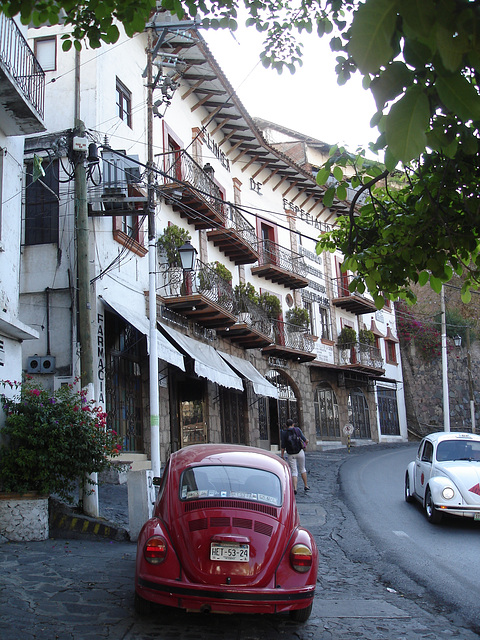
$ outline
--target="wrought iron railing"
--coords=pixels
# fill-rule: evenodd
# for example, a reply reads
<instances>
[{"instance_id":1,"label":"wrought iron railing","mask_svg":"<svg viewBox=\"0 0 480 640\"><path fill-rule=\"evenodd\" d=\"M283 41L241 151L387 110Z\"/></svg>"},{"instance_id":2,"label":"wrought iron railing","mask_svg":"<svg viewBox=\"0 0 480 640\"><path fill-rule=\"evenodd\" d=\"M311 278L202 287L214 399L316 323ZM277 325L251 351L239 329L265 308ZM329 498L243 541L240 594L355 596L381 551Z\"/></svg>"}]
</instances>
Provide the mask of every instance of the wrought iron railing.
<instances>
[{"instance_id":1,"label":"wrought iron railing","mask_svg":"<svg viewBox=\"0 0 480 640\"><path fill-rule=\"evenodd\" d=\"M380 349L372 345L356 342L345 344L337 345L339 357L339 363L347 365L359 365L371 367L377 369L383 369L384 363L381 354Z\"/></svg>"},{"instance_id":2,"label":"wrought iron railing","mask_svg":"<svg viewBox=\"0 0 480 640\"><path fill-rule=\"evenodd\" d=\"M225 204L222 200L222 193L220 189L201 166L184 150L177 150L169 153L164 156L164 166L159 168L165 173L164 178L164 184L180 183L194 187L199 197L208 203L209 207L217 212L223 217L225 217Z\"/></svg>"},{"instance_id":3,"label":"wrought iron railing","mask_svg":"<svg viewBox=\"0 0 480 640\"><path fill-rule=\"evenodd\" d=\"M16 23L11 19L0 13L0 61L14 79L21 91L37 112L43 120L44 114L45 74Z\"/></svg>"},{"instance_id":4,"label":"wrought iron railing","mask_svg":"<svg viewBox=\"0 0 480 640\"><path fill-rule=\"evenodd\" d=\"M274 343L277 345L283 346L300 351L312 352L314 348L314 341L312 335L304 328L282 321L276 320L272 320L273 333L274 337Z\"/></svg>"},{"instance_id":5,"label":"wrought iron railing","mask_svg":"<svg viewBox=\"0 0 480 640\"><path fill-rule=\"evenodd\" d=\"M215 270L198 260L194 270L190 272L186 272L180 267L165 265L161 265L159 271L159 278L160 282L159 293L162 297L183 296L187 296L196 294L200 294L217 304L230 313L234 313L234 299L233 290L231 284L217 274Z\"/></svg>"},{"instance_id":6,"label":"wrought iron railing","mask_svg":"<svg viewBox=\"0 0 480 640\"><path fill-rule=\"evenodd\" d=\"M277 244L269 240L261 240L258 244L259 257L258 266L269 264L274 265L285 270L296 274L303 277L307 277L307 267L303 257L299 254L284 248Z\"/></svg>"},{"instance_id":7,"label":"wrought iron railing","mask_svg":"<svg viewBox=\"0 0 480 640\"><path fill-rule=\"evenodd\" d=\"M272 342L274 341L274 337L272 321L268 316L264 310L246 296L235 292L234 297L234 314L238 317L238 321L247 325L266 336L271 338Z\"/></svg>"},{"instance_id":8,"label":"wrought iron railing","mask_svg":"<svg viewBox=\"0 0 480 640\"><path fill-rule=\"evenodd\" d=\"M348 297L354 295L359 298L362 298L366 300L370 299L357 291L353 294L349 291L349 286L355 276L351 275L345 274L338 278L332 278L333 293L333 297L336 298Z\"/></svg>"},{"instance_id":9,"label":"wrought iron railing","mask_svg":"<svg viewBox=\"0 0 480 640\"><path fill-rule=\"evenodd\" d=\"M247 243L256 249L257 247L258 239L256 232L255 227L246 220L236 209L236 208L230 205L225 205L225 210L226 216L224 224L226 228L231 228L235 230L237 234Z\"/></svg>"}]
</instances>

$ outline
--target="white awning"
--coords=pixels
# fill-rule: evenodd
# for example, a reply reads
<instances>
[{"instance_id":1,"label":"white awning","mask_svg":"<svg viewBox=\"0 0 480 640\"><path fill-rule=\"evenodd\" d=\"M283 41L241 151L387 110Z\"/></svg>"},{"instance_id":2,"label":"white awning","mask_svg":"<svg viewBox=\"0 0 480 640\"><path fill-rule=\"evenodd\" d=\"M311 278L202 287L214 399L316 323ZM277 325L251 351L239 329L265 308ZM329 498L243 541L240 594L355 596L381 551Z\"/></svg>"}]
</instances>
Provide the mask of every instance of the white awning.
<instances>
[{"instance_id":1,"label":"white awning","mask_svg":"<svg viewBox=\"0 0 480 640\"><path fill-rule=\"evenodd\" d=\"M101 298L108 307L109 307L126 321L147 337L147 352L150 353L150 324L146 315L139 313L133 308L127 308L120 303L109 298L102 294ZM157 337L157 345L158 359L163 360L185 371L184 357L157 329L156 333Z\"/></svg>"},{"instance_id":2,"label":"white awning","mask_svg":"<svg viewBox=\"0 0 480 640\"><path fill-rule=\"evenodd\" d=\"M237 389L243 391L243 384L242 380L226 363L212 346L202 343L187 336L167 326L160 324L161 329L173 340L175 344L194 360L194 370L197 375L225 387Z\"/></svg>"},{"instance_id":3,"label":"white awning","mask_svg":"<svg viewBox=\"0 0 480 640\"><path fill-rule=\"evenodd\" d=\"M242 376L252 382L254 391L257 395L266 396L274 398L278 398L278 389L261 375L261 373L248 361L232 355L218 351L221 357Z\"/></svg>"}]
</instances>

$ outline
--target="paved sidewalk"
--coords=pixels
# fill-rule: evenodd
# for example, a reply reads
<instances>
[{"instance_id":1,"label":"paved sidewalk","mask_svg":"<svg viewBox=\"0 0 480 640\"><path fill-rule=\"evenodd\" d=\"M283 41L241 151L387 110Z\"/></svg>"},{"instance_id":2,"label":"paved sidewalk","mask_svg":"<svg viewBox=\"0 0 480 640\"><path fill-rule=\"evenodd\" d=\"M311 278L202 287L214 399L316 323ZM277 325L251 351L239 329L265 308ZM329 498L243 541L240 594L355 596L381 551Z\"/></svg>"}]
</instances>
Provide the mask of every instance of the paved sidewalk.
<instances>
[{"instance_id":1,"label":"paved sidewalk","mask_svg":"<svg viewBox=\"0 0 480 640\"><path fill-rule=\"evenodd\" d=\"M402 580L402 593L392 584L386 585L379 579L375 551L357 528L355 519L342 502L338 485L338 471L347 455L361 455L362 450L353 450L350 454L345 450L307 453L307 463L311 492L305 495L300 489L297 499L301 520L316 536L320 554L318 585L312 616L306 624L296 625L286 616L225 616L190 614L160 607L152 617L140 618L133 611L133 586L136 545L128 540L109 539L102 534L75 539L51 539L44 542L0 544L0 640L120 640L169 640L173 638L201 640L272 640L296 638L303 640L434 640L439 639L478 640L478 634L459 626L456 620L436 607L420 587ZM99 523L123 534L128 526L126 485L100 486L100 506L103 519ZM343 536L354 536L359 544L350 558L342 548ZM350 537L348 547L353 548Z\"/></svg>"}]
</instances>

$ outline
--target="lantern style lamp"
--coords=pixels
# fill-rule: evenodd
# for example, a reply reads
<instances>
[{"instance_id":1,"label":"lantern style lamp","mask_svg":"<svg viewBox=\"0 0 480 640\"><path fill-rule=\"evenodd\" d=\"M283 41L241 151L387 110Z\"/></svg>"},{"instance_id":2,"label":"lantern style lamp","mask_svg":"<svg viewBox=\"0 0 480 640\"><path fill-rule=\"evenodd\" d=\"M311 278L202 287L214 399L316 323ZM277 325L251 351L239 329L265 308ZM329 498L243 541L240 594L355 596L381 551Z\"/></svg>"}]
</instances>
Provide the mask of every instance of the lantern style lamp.
<instances>
[{"instance_id":1,"label":"lantern style lamp","mask_svg":"<svg viewBox=\"0 0 480 640\"><path fill-rule=\"evenodd\" d=\"M196 250L188 240L186 243L181 246L178 250L180 256L181 264L183 271L188 272L193 271L195 267L195 263L197 252Z\"/></svg>"}]
</instances>

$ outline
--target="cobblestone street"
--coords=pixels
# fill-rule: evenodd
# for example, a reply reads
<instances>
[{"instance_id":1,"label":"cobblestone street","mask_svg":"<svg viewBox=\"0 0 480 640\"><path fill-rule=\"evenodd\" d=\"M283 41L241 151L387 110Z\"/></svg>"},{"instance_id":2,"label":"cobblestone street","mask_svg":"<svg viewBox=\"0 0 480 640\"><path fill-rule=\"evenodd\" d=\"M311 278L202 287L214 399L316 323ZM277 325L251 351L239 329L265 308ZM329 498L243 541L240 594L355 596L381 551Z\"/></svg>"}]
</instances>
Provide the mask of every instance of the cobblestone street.
<instances>
[{"instance_id":1,"label":"cobblestone street","mask_svg":"<svg viewBox=\"0 0 480 640\"><path fill-rule=\"evenodd\" d=\"M140 640L180 638L215 640L222 638L249 640L287 638L323 640L348 640L358 638L373 640L430 640L446 638L473 640L479 637L475 632L461 627L454 616L431 602L423 589L398 572L381 558L359 529L351 513L342 502L338 484L338 470L348 453L344 450L306 454L311 492L306 496L299 490L298 503L302 523L316 535L320 556L318 584L312 617L302 626L291 622L287 616L227 616L192 614L159 607L151 617L139 618L133 610L134 567L136 548L135 543L106 540L74 540L52 539L44 542L24 543L7 543L0 546L0 608L2 640L90 640L111 639ZM126 487L117 484L100 490L102 514L118 524L125 524ZM361 455L360 449L349 455Z\"/></svg>"}]
</instances>

